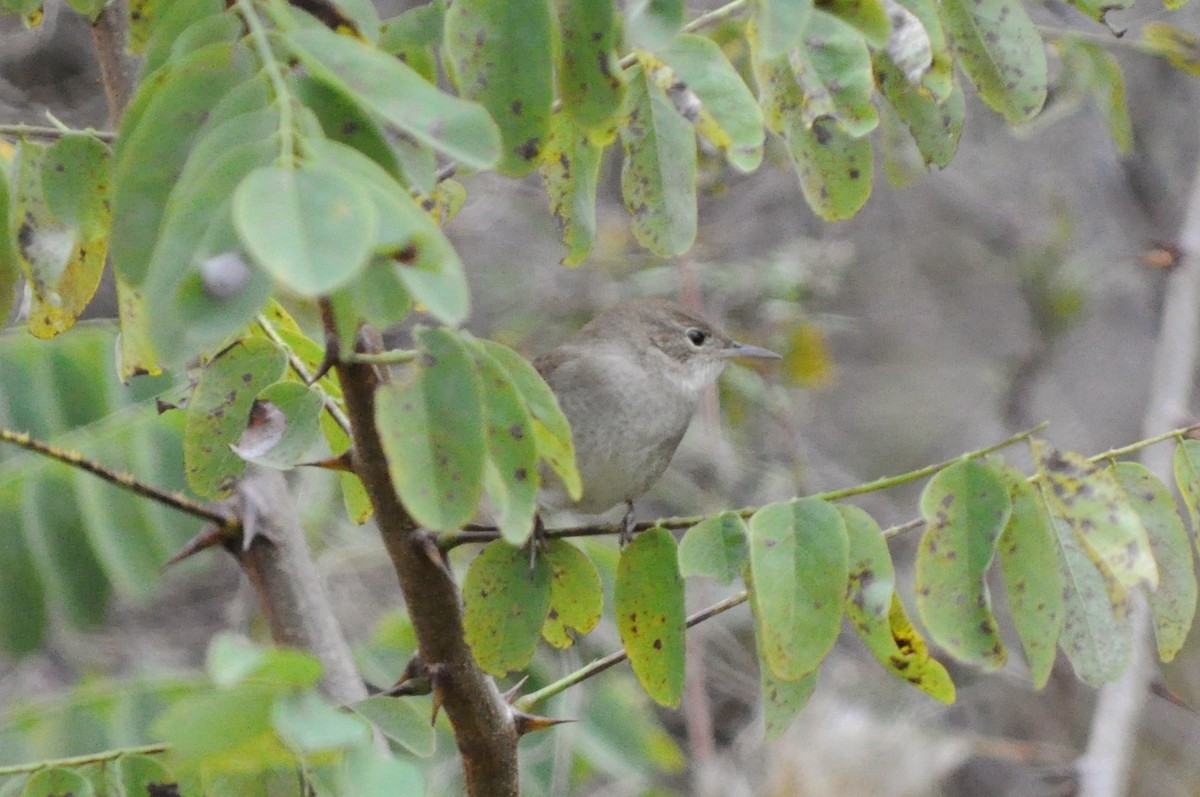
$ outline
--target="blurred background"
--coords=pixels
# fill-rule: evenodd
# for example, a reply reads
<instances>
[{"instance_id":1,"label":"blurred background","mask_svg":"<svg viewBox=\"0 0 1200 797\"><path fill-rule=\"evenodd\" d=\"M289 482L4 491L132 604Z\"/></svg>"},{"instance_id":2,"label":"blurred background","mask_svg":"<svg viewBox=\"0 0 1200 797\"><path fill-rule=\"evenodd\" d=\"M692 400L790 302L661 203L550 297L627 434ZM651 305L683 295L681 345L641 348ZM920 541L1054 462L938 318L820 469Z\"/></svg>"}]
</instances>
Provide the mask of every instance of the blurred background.
<instances>
[{"instance_id":1,"label":"blurred background","mask_svg":"<svg viewBox=\"0 0 1200 797\"><path fill-rule=\"evenodd\" d=\"M968 94L968 118L958 153L950 167L894 188L877 159L874 195L855 220L831 225L812 216L778 141L757 174L739 175L711 157L701 185L700 233L694 250L674 263L651 258L634 243L619 195L619 155L610 152L602 168L597 245L587 264L567 269L539 181L467 176L468 201L448 229L467 266L475 304L469 327L535 357L620 298L651 295L679 298L745 340L786 354L778 366L730 368L686 438L665 478L638 506L639 519L709 512L850 485L952 457L1047 420L1054 444L1092 454L1139 438L1174 240L1200 163L1200 79L1109 38L1125 76L1134 148L1122 156L1090 94L1058 88L1039 119L1015 132ZM1033 691L1014 635L1007 669L988 676L951 664L960 699L944 708L883 671L853 634L845 634L823 668L815 695L782 741L763 742L750 614L744 606L698 627L689 642L689 685L680 711L656 711L622 666L546 705L547 714L581 720L521 742L527 794L638 795L1065 795L1075 792L1071 763L1084 750L1095 696L1061 655L1046 690ZM210 552L160 575L151 567L85 607L48 606L44 632L23 656L0 653L0 763L64 755L145 739L155 711L198 674L210 636L223 628L266 637L250 591L227 556ZM396 678L413 648L391 569L373 531L347 522L332 478L299 472L295 491L338 611L369 679L382 686ZM14 17L0 17L0 123L45 124L47 111L70 127L109 128L86 22L50 1L42 27L26 31ZM13 427L23 418L56 439L73 423L89 425L95 458L117 465L129 454L98 418L115 406L127 418L167 383L126 392L110 372L93 412L20 406L36 371L41 389L67 395L73 357L111 357L112 331L91 324L57 342L34 345L22 329L8 331L0 367L0 420ZM1131 794L1171 797L1199 793L1200 693L1200 650L1194 642L1159 675L1140 727ZM535 677L548 681L619 645L607 621L572 651L539 653ZM919 486L864 497L860 502L884 527L914 518ZM1154 19L1200 34L1200 8L1170 13L1144 2L1109 21L1131 31ZM1030 7L1040 25L1109 33L1056 2ZM449 792L458 765L447 735L437 753L431 793ZM892 551L909 607L915 534L893 540ZM28 456L1 451L0 495L34 464ZM164 513L163 553L196 531L193 523ZM689 584L690 611L721 599L728 589L712 582ZM179 463L160 454L153 475L165 484L180 484ZM605 541L588 548L602 570L615 567L615 546ZM111 286L96 299L93 316L112 316ZM1007 456L1028 471L1028 452L1013 449ZM67 539L57 555L87 558ZM376 2L386 19L407 4ZM0 569L0 582L21 580L19 569ZM170 415L153 421L170 438ZM691 2L690 13L718 4ZM1003 588L992 591L1003 612Z\"/></svg>"}]
</instances>

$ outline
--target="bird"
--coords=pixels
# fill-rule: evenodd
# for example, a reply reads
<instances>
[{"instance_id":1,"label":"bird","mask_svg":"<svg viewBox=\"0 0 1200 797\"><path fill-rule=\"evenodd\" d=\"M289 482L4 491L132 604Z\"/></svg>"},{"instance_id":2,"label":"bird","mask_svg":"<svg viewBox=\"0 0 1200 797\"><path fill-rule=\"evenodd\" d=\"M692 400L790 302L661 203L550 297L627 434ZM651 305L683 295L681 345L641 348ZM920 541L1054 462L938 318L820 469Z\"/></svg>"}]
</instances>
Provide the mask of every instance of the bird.
<instances>
[{"instance_id":1,"label":"bird","mask_svg":"<svg viewBox=\"0 0 1200 797\"><path fill-rule=\"evenodd\" d=\"M623 503L627 507L622 523L622 541L628 540L633 528L633 503L654 485L666 469L688 427L702 396L734 358L781 359L779 354L764 348L737 342L713 324L675 303L659 299L639 299L623 302L600 314L568 339L533 362L535 368L554 393L571 427L583 494L573 500L559 479L545 475L538 502L544 507L598 516Z\"/></svg>"}]
</instances>

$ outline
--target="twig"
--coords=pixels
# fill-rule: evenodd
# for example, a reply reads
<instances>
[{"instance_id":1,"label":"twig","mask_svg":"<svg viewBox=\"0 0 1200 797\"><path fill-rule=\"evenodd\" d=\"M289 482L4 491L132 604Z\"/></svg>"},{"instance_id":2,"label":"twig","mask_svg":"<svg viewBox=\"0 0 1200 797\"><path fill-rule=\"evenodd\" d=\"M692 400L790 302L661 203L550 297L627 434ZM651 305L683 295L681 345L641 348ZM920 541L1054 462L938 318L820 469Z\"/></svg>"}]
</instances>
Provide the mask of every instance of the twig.
<instances>
[{"instance_id":1,"label":"twig","mask_svg":"<svg viewBox=\"0 0 1200 797\"><path fill-rule=\"evenodd\" d=\"M256 321L268 338L286 353L291 369L307 384L314 384L313 375L306 365L279 334L269 320L260 313L256 317ZM317 386L325 409L348 436L351 434L350 422L338 402Z\"/></svg>"},{"instance_id":2,"label":"twig","mask_svg":"<svg viewBox=\"0 0 1200 797\"><path fill-rule=\"evenodd\" d=\"M114 0L101 10L91 28L91 36L98 60L103 85L108 103L110 124L116 126L133 93L136 62L128 52L126 46L128 37L126 0Z\"/></svg>"},{"instance_id":3,"label":"twig","mask_svg":"<svg viewBox=\"0 0 1200 797\"><path fill-rule=\"evenodd\" d=\"M165 490L143 482L133 475L115 470L87 458L78 452L60 448L32 438L29 434L0 428L0 441L7 442L93 474L110 483L183 512L214 523L227 530L232 531L240 528L240 521L234 516L195 501L179 493Z\"/></svg>"},{"instance_id":4,"label":"twig","mask_svg":"<svg viewBox=\"0 0 1200 797\"><path fill-rule=\"evenodd\" d=\"M111 142L115 140L117 133L110 131L98 131L90 128L80 131L64 130L54 126L38 126L23 124L0 124L0 136L9 136L35 138L43 138L58 139L70 132L83 132L89 134L102 141Z\"/></svg>"},{"instance_id":5,"label":"twig","mask_svg":"<svg viewBox=\"0 0 1200 797\"><path fill-rule=\"evenodd\" d=\"M527 711L540 702L559 693L572 686L582 682L627 659L629 655L622 649L598 659L561 679L515 701L515 706L522 711ZM689 628L727 611L747 601L749 597L749 590L744 590L687 617L685 625Z\"/></svg>"},{"instance_id":6,"label":"twig","mask_svg":"<svg viewBox=\"0 0 1200 797\"><path fill-rule=\"evenodd\" d=\"M0 777L35 772L45 769L56 768L70 768L111 761L127 755L153 755L168 752L168 745L162 743L111 750L65 758L47 760L14 765L0 766Z\"/></svg>"}]
</instances>

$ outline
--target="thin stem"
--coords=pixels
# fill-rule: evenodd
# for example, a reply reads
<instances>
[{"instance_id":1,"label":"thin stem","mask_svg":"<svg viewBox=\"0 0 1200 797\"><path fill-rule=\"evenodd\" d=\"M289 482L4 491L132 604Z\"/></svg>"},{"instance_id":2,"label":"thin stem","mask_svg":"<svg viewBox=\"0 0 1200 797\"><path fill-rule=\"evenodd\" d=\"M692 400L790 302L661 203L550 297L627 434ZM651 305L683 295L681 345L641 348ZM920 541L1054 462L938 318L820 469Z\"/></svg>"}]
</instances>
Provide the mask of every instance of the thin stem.
<instances>
[{"instance_id":1,"label":"thin stem","mask_svg":"<svg viewBox=\"0 0 1200 797\"><path fill-rule=\"evenodd\" d=\"M717 25L739 12L749 5L749 0L731 0L733 1L705 13L685 24L682 28L683 33L694 33ZM623 69L627 69L637 62L636 52L632 52L621 58L618 65Z\"/></svg>"},{"instance_id":2,"label":"thin stem","mask_svg":"<svg viewBox=\"0 0 1200 797\"><path fill-rule=\"evenodd\" d=\"M115 140L117 133L110 131L99 131L89 128L82 131L66 130L51 126L36 126L24 124L0 124L0 136L12 136L21 137L58 139L71 132L83 132L89 134L102 141L111 142Z\"/></svg>"},{"instance_id":3,"label":"thin stem","mask_svg":"<svg viewBox=\"0 0 1200 797\"><path fill-rule=\"evenodd\" d=\"M1056 28L1052 26L1036 25L1037 32L1044 38L1057 39L1067 39L1074 38L1107 47L1123 48L1144 54L1160 57L1165 57L1164 53L1145 41L1131 37L1118 36L1115 31L1107 35L1090 31Z\"/></svg>"},{"instance_id":4,"label":"thin stem","mask_svg":"<svg viewBox=\"0 0 1200 797\"><path fill-rule=\"evenodd\" d=\"M280 160L284 166L293 167L296 162L296 144L293 126L291 96L268 38L267 32L254 8L252 0L235 0L238 11L245 22L255 49L271 84L279 114L280 144L281 149Z\"/></svg>"},{"instance_id":5,"label":"thin stem","mask_svg":"<svg viewBox=\"0 0 1200 797\"><path fill-rule=\"evenodd\" d=\"M1027 439L1046 428L1047 423L1043 422L1032 428L1014 435L998 443L966 453L952 459L902 474L882 478L860 485L816 494L814 497L830 501L882 490L915 481L938 472L960 461L982 457ZM441 536L438 543L441 550L446 551L463 544L489 542L499 537L498 531L491 529L471 529ZM620 531L616 525L608 526L592 526L548 531L543 535L548 539L570 538L611 535ZM657 527L672 529L688 528L704 520L706 516L694 516L662 519L635 524L634 533ZM735 510L741 517L748 518L761 508L756 506Z\"/></svg>"},{"instance_id":6,"label":"thin stem","mask_svg":"<svg viewBox=\"0 0 1200 797\"><path fill-rule=\"evenodd\" d=\"M127 755L151 755L165 753L168 749L168 745L159 743L81 755L73 757L10 765L0 767L0 777L19 774L36 772L43 769L80 767L96 763L101 763L114 760Z\"/></svg>"},{"instance_id":7,"label":"thin stem","mask_svg":"<svg viewBox=\"0 0 1200 797\"><path fill-rule=\"evenodd\" d=\"M402 364L409 363L415 360L420 353L416 350L402 350L398 349L374 353L366 352L349 352L344 355L344 359L348 362L359 364L384 365Z\"/></svg>"},{"instance_id":8,"label":"thin stem","mask_svg":"<svg viewBox=\"0 0 1200 797\"><path fill-rule=\"evenodd\" d=\"M307 366L287 343L282 338L268 319L260 313L255 317L259 326L271 341L286 352L290 366L305 383L317 387L325 409L348 436L351 434L350 422L338 402L325 392L312 378L312 373Z\"/></svg>"},{"instance_id":9,"label":"thin stem","mask_svg":"<svg viewBox=\"0 0 1200 797\"><path fill-rule=\"evenodd\" d=\"M538 703L596 675L628 658L626 651L622 649L598 659L561 679L517 700L515 704L518 709L526 712ZM749 590L744 590L687 617L685 624L688 628L725 612L747 601L749 597Z\"/></svg>"},{"instance_id":10,"label":"thin stem","mask_svg":"<svg viewBox=\"0 0 1200 797\"><path fill-rule=\"evenodd\" d=\"M1094 462L1121 457L1141 450L1151 445L1168 440L1181 437L1191 432L1200 430L1200 422L1188 426L1174 429L1146 438L1125 446L1111 449L1089 457L1089 461Z\"/></svg>"},{"instance_id":11,"label":"thin stem","mask_svg":"<svg viewBox=\"0 0 1200 797\"><path fill-rule=\"evenodd\" d=\"M119 472L84 457L77 452L60 448L32 438L29 434L0 428L0 441L8 442L63 463L89 472L108 482L142 496L159 502L170 507L216 524L227 530L235 530L240 524L236 517L199 503L179 493L169 491L144 483L131 474Z\"/></svg>"},{"instance_id":12,"label":"thin stem","mask_svg":"<svg viewBox=\"0 0 1200 797\"><path fill-rule=\"evenodd\" d=\"M964 454L949 460L895 476L881 478L874 481L848 488L821 493L816 496L830 501L882 490L919 480L943 470L960 461L980 458L1030 438L1047 427L1048 422L1043 422L1028 430L1024 431L996 444Z\"/></svg>"}]
</instances>

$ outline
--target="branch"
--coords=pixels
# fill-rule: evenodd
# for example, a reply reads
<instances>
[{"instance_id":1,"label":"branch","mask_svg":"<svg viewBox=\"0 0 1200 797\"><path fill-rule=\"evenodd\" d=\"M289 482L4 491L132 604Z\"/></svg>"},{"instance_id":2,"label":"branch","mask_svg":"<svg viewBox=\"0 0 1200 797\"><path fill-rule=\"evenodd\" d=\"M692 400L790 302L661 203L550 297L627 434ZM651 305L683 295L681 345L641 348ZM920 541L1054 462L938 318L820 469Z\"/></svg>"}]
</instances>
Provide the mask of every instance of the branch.
<instances>
[{"instance_id":1,"label":"branch","mask_svg":"<svg viewBox=\"0 0 1200 797\"><path fill-rule=\"evenodd\" d=\"M67 128L52 126L36 126L24 124L0 124L0 136L14 136L20 138L41 138L58 139L69 133L78 132L84 132L102 141L111 142L115 140L117 133L109 131L97 131L91 128L81 131L77 131Z\"/></svg>"},{"instance_id":2,"label":"branch","mask_svg":"<svg viewBox=\"0 0 1200 797\"><path fill-rule=\"evenodd\" d=\"M1178 418L1186 415L1191 397L1200 328L1200 309L1197 283L1200 278L1200 168L1199 164L1178 238L1182 255L1179 263L1169 276L1165 288L1162 320L1155 351L1146 413L1143 422L1143 434L1178 423ZM1086 752L1077 760L1080 797L1118 797L1127 793L1130 767L1136 747L1144 705L1155 670L1151 656L1150 623L1146 603L1141 599L1134 604L1134 651L1130 666L1119 679L1101 688L1093 715ZM1170 457L1143 457L1143 462L1163 481L1169 484L1173 466Z\"/></svg>"},{"instance_id":3,"label":"branch","mask_svg":"<svg viewBox=\"0 0 1200 797\"><path fill-rule=\"evenodd\" d=\"M128 53L126 45L128 36L126 0L112 0L99 14L91 28L91 35L99 63L101 77L108 103L110 124L117 125L125 108L132 96L137 66L135 59Z\"/></svg>"},{"instance_id":4,"label":"branch","mask_svg":"<svg viewBox=\"0 0 1200 797\"><path fill-rule=\"evenodd\" d=\"M301 649L314 655L322 664L322 690L331 701L340 704L357 702L368 696L365 684L356 667L351 650L331 607L322 577L314 562L297 513L282 473L250 464L246 476L238 483L237 494L247 542L243 550L233 552L255 589L275 643Z\"/></svg>"},{"instance_id":5,"label":"branch","mask_svg":"<svg viewBox=\"0 0 1200 797\"><path fill-rule=\"evenodd\" d=\"M915 481L934 474L962 460L979 458L1026 440L1044 429L1048 424L1044 422L1032 428L1012 436L1000 442L945 461L902 474L883 478L851 487L817 494L813 497L831 501L886 489ZM463 544L489 542L500 537L499 532L493 528L473 527L463 531L440 536L438 545L441 550L446 551ZM620 533L621 529L616 525L588 526L546 531L543 536L547 539L559 539L610 535ZM635 524L633 530L634 534L654 528L680 529L691 527L704 520L705 516L660 519L655 521ZM748 518L762 507L746 507L735 511L743 518Z\"/></svg>"},{"instance_id":6,"label":"branch","mask_svg":"<svg viewBox=\"0 0 1200 797\"><path fill-rule=\"evenodd\" d=\"M236 516L213 507L196 502L184 495L147 484L131 474L118 471L86 458L78 452L60 448L32 438L29 434L0 428L0 441L8 442L73 467L89 472L110 483L139 495L156 501L172 508L218 525L225 531L236 531L240 526L240 522Z\"/></svg>"},{"instance_id":7,"label":"branch","mask_svg":"<svg viewBox=\"0 0 1200 797\"><path fill-rule=\"evenodd\" d=\"M492 680L480 670L465 639L460 594L435 546L422 544L427 538L402 506L393 487L387 461L375 423L376 374L372 365L345 362L340 358L335 367L342 386L354 444L356 470L374 507L376 523L401 585L423 662L438 672L436 687L451 723L463 763L467 792L473 797L516 797L519 791L517 760L518 735L511 711ZM322 318L329 336L337 330L328 301L321 301Z\"/></svg>"},{"instance_id":8,"label":"branch","mask_svg":"<svg viewBox=\"0 0 1200 797\"><path fill-rule=\"evenodd\" d=\"M127 748L111 750L71 757L4 766L0 766L0 777L35 772L43 769L56 768L67 768L78 767L111 761L127 755L151 755L165 753L168 749L167 745L159 743Z\"/></svg>"}]
</instances>

